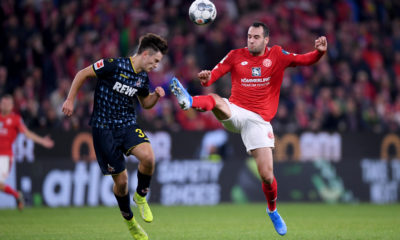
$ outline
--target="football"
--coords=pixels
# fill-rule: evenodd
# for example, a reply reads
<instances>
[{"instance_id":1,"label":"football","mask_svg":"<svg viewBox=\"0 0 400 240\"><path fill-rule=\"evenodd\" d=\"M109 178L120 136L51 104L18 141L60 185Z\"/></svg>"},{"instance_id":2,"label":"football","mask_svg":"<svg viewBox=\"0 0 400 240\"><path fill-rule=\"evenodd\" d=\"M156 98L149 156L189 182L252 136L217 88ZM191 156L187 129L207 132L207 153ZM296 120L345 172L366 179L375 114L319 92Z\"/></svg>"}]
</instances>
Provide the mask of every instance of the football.
<instances>
[{"instance_id":1,"label":"football","mask_svg":"<svg viewBox=\"0 0 400 240\"><path fill-rule=\"evenodd\" d=\"M191 21L198 25L204 25L209 23L215 20L217 13L216 7L215 6L211 1L207 0L195 0L191 5L189 9L189 17Z\"/></svg>"}]
</instances>

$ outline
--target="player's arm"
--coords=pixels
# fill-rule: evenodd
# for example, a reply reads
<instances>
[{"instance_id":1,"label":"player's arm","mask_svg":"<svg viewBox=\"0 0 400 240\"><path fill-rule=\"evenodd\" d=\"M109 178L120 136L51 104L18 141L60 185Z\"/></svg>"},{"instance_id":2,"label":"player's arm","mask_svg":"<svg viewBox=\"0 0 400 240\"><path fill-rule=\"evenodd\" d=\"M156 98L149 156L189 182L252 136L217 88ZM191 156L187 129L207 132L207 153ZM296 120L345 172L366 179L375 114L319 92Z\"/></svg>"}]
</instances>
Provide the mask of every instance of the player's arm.
<instances>
[{"instance_id":1,"label":"player's arm","mask_svg":"<svg viewBox=\"0 0 400 240\"><path fill-rule=\"evenodd\" d=\"M19 118L17 127L18 131L19 132L25 134L25 136L32 140L36 143L41 145L44 147L48 148L52 148L54 145L54 143L52 139L48 136L42 137L36 134L28 129L23 122L21 118Z\"/></svg>"},{"instance_id":2,"label":"player's arm","mask_svg":"<svg viewBox=\"0 0 400 240\"><path fill-rule=\"evenodd\" d=\"M83 84L86 80L86 79L96 77L96 75L92 67L92 65L89 66L81 70L76 74L71 86L69 93L62 107L62 112L67 116L71 116L73 112L74 106L74 100L79 90Z\"/></svg>"},{"instance_id":3,"label":"player's arm","mask_svg":"<svg viewBox=\"0 0 400 240\"><path fill-rule=\"evenodd\" d=\"M156 87L155 91L145 96L138 95L139 102L142 107L146 109L151 109L158 101L160 97L164 97L165 96L165 92L163 88L161 87Z\"/></svg>"},{"instance_id":4,"label":"player's arm","mask_svg":"<svg viewBox=\"0 0 400 240\"><path fill-rule=\"evenodd\" d=\"M301 66L314 64L316 62L324 55L327 50L327 41L325 36L322 36L315 40L315 50L311 52L304 54L293 55L292 59L290 66Z\"/></svg>"},{"instance_id":5,"label":"player's arm","mask_svg":"<svg viewBox=\"0 0 400 240\"><path fill-rule=\"evenodd\" d=\"M209 86L221 77L231 70L232 64L231 65L232 59L232 51L231 51L216 65L212 71L206 70L204 70L199 73L198 72L198 77L203 87L204 86Z\"/></svg>"},{"instance_id":6,"label":"player's arm","mask_svg":"<svg viewBox=\"0 0 400 240\"><path fill-rule=\"evenodd\" d=\"M29 138L34 141L34 142L39 144L46 148L52 148L54 145L54 143L52 139L48 136L42 137L33 132L26 128L25 129L24 134Z\"/></svg>"}]
</instances>

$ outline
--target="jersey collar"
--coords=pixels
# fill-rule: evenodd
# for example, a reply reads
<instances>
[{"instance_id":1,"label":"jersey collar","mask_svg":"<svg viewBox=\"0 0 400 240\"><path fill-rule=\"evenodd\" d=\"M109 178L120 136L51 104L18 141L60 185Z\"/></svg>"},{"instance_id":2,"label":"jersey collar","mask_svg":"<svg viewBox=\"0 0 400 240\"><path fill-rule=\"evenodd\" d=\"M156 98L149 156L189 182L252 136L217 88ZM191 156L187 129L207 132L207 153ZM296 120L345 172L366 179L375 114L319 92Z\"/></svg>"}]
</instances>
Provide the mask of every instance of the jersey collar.
<instances>
[{"instance_id":1,"label":"jersey collar","mask_svg":"<svg viewBox=\"0 0 400 240\"><path fill-rule=\"evenodd\" d=\"M129 57L131 64L132 67L136 75L137 73L138 75L138 73L135 68L133 64L132 57Z\"/></svg>"}]
</instances>

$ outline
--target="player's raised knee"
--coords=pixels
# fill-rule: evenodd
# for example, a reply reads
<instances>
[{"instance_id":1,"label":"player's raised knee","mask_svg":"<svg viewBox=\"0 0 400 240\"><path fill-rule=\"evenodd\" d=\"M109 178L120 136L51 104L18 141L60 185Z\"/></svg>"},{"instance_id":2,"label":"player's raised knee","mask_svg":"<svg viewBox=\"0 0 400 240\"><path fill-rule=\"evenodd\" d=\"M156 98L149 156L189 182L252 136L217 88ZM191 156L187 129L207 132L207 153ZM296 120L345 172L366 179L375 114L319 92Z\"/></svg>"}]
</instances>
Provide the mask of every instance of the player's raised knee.
<instances>
[{"instance_id":1,"label":"player's raised knee","mask_svg":"<svg viewBox=\"0 0 400 240\"><path fill-rule=\"evenodd\" d=\"M216 102L219 101L223 101L223 100L219 95L214 93L211 93L207 95L214 97L213 98Z\"/></svg>"},{"instance_id":2,"label":"player's raised knee","mask_svg":"<svg viewBox=\"0 0 400 240\"><path fill-rule=\"evenodd\" d=\"M155 163L155 157L153 152L146 152L142 154L141 155L139 159L141 165L147 169L154 169Z\"/></svg>"},{"instance_id":3,"label":"player's raised knee","mask_svg":"<svg viewBox=\"0 0 400 240\"><path fill-rule=\"evenodd\" d=\"M225 104L224 100L219 95L212 93L208 94L208 96L210 96L214 99L215 103L215 107L219 107L223 104Z\"/></svg>"}]
</instances>

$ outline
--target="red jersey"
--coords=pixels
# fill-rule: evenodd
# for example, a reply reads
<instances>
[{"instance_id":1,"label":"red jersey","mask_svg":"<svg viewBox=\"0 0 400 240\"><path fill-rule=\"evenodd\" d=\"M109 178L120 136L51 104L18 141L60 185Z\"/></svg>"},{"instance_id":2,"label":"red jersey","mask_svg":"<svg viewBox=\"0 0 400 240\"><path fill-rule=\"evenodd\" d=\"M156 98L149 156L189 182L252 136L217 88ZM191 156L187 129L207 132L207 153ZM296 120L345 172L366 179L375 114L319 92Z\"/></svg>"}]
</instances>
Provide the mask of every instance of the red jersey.
<instances>
[{"instance_id":1,"label":"red jersey","mask_svg":"<svg viewBox=\"0 0 400 240\"><path fill-rule=\"evenodd\" d=\"M231 79L232 85L230 101L236 105L259 114L264 120L269 122L275 115L277 111L279 101L280 89L282 82L285 68L290 67L294 67L300 65L310 65L318 61L324 53L317 50L304 54L295 54L286 52L279 46L274 46L271 48L267 48L263 56L255 56L251 55L247 48L238 49L230 51L226 57L218 64L214 68L211 73L211 78L205 86L210 85L228 72L231 72Z\"/></svg>"},{"instance_id":2,"label":"red jersey","mask_svg":"<svg viewBox=\"0 0 400 240\"><path fill-rule=\"evenodd\" d=\"M18 114L11 113L10 115L4 116L0 114L0 155L6 155L11 156L13 155L12 150L12 145L17 136L17 134L21 132L24 133L26 129L26 128L21 118Z\"/></svg>"}]
</instances>

